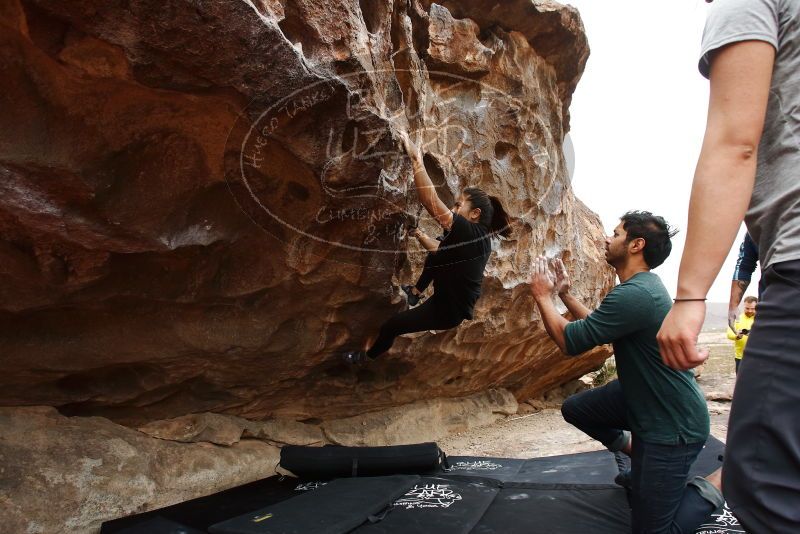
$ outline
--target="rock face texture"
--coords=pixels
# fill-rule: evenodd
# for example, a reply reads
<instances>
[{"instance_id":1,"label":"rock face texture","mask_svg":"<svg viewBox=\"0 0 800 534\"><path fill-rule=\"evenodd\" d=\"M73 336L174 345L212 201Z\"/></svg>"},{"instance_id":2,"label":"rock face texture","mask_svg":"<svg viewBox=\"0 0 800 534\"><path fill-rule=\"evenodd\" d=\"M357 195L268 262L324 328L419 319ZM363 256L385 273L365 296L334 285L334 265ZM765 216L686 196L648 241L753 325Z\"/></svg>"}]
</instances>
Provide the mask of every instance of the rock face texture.
<instances>
[{"instance_id":1,"label":"rock face texture","mask_svg":"<svg viewBox=\"0 0 800 534\"><path fill-rule=\"evenodd\" d=\"M3 430L0 442L0 517L3 521L3 533L97 533L103 521L172 504L271 476L279 459L279 449L262 441L246 440L229 447L219 447L203 443L177 443L155 439L102 418L65 418L52 408L28 407L24 408L0 408L0 422Z\"/></svg>"},{"instance_id":2,"label":"rock face texture","mask_svg":"<svg viewBox=\"0 0 800 534\"><path fill-rule=\"evenodd\" d=\"M329 420L318 425L303 423L285 419L272 419L264 421L253 421L232 416L211 413L195 414L149 423L138 429L141 432L160 439L186 443L204 442L227 446L233 445L243 439L257 439L277 446L290 445L320 446L330 444L348 446L373 446L407 444L435 441L448 435L491 424L504 417L517 413L519 405L509 390L499 389L457 399L435 399L420 401L401 407L387 409L346 418Z\"/></svg>"},{"instance_id":3,"label":"rock face texture","mask_svg":"<svg viewBox=\"0 0 800 534\"><path fill-rule=\"evenodd\" d=\"M568 104L589 52L576 10L543 0L444 2L438 4L416 0L239 0L208 2L2 0L0 8L0 310L0 405L50 405L67 415L101 415L131 427L196 412L215 412L255 419L281 417L307 422L344 417L430 398L468 396L497 386L509 389L519 400L534 397L601 364L607 351L567 361L546 338L525 285L532 256L562 257L573 275L575 293L589 305L596 304L613 280L603 260L602 231L597 217L572 195L561 146L568 124ZM357 372L337 364L335 353L364 345L384 320L404 306L397 287L418 275L425 255L402 231L409 216L420 214L408 163L396 139L398 130L412 131L424 146L426 165L446 203L471 184L501 198L515 219L513 238L496 243L474 319L449 332L416 334L399 340L387 357ZM422 227L435 236L438 230L423 216Z\"/></svg>"},{"instance_id":4,"label":"rock face texture","mask_svg":"<svg viewBox=\"0 0 800 534\"><path fill-rule=\"evenodd\" d=\"M280 419L257 422L214 413L194 414L146 425L138 432L100 417L64 417L51 407L0 408L0 518L4 533L48 533L95 534L104 521L182 502L273 475L279 460L279 444L319 445L376 445L436 441L451 433L464 431L493 422L517 411L517 402L507 390L492 390L466 398L416 402L405 409L395 408L328 422L321 426Z\"/></svg>"}]
</instances>

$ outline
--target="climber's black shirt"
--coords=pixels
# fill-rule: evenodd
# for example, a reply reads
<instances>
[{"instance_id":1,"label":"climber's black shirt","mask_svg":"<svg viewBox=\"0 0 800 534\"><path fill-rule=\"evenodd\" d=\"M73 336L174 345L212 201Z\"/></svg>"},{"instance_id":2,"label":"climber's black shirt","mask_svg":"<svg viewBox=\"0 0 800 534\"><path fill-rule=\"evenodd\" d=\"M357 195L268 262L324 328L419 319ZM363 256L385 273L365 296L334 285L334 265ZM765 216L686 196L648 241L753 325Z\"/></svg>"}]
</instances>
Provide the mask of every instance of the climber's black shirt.
<instances>
[{"instance_id":1,"label":"climber's black shirt","mask_svg":"<svg viewBox=\"0 0 800 534\"><path fill-rule=\"evenodd\" d=\"M472 320L474 306L480 295L485 266L491 253L491 242L488 230L484 225L470 222L463 217L454 213L451 228L440 244L438 250L432 253L430 264L434 278L434 296L438 309L455 317Z\"/></svg>"}]
</instances>

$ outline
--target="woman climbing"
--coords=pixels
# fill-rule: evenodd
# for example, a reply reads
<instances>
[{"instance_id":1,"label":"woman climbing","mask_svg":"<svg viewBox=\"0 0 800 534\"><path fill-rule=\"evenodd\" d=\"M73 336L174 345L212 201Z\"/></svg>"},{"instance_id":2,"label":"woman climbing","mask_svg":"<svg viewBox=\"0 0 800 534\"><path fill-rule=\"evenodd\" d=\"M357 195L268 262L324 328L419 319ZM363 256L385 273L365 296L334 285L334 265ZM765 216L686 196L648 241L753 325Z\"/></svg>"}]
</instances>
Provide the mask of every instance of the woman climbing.
<instances>
[{"instance_id":1,"label":"woman climbing","mask_svg":"<svg viewBox=\"0 0 800 534\"><path fill-rule=\"evenodd\" d=\"M464 319L472 319L473 308L480 294L484 270L491 252L491 237L496 234L507 238L511 232L509 218L499 200L478 188L470 187L464 189L451 211L438 196L434 186L424 166L421 151L409 138L407 132L400 132L401 139L412 164L415 184L420 202L445 231L445 237L439 242L427 236L420 238L424 247L430 251L425 266L434 285L434 295L418 307L396 314L381 326L378 337L369 349L348 352L343 355L345 363L358 364L374 359L390 349L396 337L408 333L432 330L445 330L457 327Z\"/></svg>"}]
</instances>

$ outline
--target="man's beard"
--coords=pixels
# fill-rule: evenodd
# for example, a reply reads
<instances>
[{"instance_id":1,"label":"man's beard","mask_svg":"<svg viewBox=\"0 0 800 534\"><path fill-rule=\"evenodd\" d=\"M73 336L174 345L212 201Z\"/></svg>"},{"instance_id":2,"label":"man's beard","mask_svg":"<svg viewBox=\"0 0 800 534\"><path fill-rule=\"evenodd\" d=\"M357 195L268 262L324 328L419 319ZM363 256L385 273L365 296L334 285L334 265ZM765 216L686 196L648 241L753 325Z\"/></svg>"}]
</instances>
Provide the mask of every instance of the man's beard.
<instances>
[{"instance_id":1,"label":"man's beard","mask_svg":"<svg viewBox=\"0 0 800 534\"><path fill-rule=\"evenodd\" d=\"M605 258L606 262L611 266L615 268L619 264L620 258L616 256L614 256L610 249L606 249Z\"/></svg>"}]
</instances>

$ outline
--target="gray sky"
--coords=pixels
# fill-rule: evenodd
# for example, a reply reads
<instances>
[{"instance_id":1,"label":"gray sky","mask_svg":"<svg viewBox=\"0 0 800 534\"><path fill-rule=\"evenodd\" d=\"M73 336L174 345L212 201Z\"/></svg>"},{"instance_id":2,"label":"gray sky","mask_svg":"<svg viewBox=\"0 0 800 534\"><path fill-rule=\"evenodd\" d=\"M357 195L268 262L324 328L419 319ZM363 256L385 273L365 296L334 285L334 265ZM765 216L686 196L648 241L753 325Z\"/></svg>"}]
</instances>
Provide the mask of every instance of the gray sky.
<instances>
[{"instance_id":1,"label":"gray sky","mask_svg":"<svg viewBox=\"0 0 800 534\"><path fill-rule=\"evenodd\" d=\"M617 224L619 216L630 209L645 209L663 216L679 229L670 258L656 271L674 296L684 240L691 183L704 132L708 98L708 83L697 70L700 44L707 6L704 0L651 1L631 0L565 0L580 10L587 31L591 52L585 72L577 88L571 108L571 136L575 151L575 170L572 184L577 196L600 216L607 232ZM743 229L708 296L710 302L727 302L738 246L744 234ZM747 294L755 294L758 278L757 272ZM725 198L719 200L721 209L725 206Z\"/></svg>"}]
</instances>

